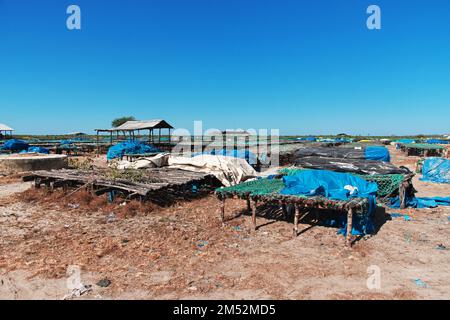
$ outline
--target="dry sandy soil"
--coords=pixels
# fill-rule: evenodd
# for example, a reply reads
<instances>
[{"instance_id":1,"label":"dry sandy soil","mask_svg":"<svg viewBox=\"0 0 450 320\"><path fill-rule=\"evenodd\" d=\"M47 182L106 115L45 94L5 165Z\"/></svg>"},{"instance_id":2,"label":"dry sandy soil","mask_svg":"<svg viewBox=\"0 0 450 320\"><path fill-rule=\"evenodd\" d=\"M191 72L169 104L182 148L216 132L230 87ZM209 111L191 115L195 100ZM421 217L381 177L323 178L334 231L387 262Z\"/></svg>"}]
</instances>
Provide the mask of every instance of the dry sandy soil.
<instances>
[{"instance_id":1,"label":"dry sandy soil","mask_svg":"<svg viewBox=\"0 0 450 320\"><path fill-rule=\"evenodd\" d=\"M440 207L435 209L381 210L378 219L384 222L376 234L357 241L351 249L345 248L343 236L335 234L337 230L305 221L301 225L302 232L296 239L292 238L292 221L285 221L273 212L258 218L258 231L251 231L250 217L245 213L245 204L237 200L227 201L227 216L229 220L223 227L218 218L219 203L213 195L167 208L150 205L143 207L135 202L127 205L108 204L105 198L93 198L83 193L69 198L59 192L48 195L43 191L37 191L14 177L0 178L0 299L61 299L70 293L67 284L69 266L80 266L82 284L93 286L80 299L348 299L450 299L450 207ZM425 183L415 177L414 184L420 196L450 196L450 185ZM368 266L379 266L381 273L381 289L367 289ZM404 156L391 148L394 163L414 168L417 158ZM389 213L406 213L413 219L390 218ZM111 281L107 287L96 285L102 279Z\"/></svg>"}]
</instances>

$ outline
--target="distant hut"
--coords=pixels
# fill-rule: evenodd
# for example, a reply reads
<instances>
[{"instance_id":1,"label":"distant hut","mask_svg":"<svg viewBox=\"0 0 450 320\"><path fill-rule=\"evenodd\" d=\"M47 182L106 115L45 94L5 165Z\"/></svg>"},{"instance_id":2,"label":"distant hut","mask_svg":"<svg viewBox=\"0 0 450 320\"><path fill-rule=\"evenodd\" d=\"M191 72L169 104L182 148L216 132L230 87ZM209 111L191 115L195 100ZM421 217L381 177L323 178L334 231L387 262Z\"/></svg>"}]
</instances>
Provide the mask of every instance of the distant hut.
<instances>
[{"instance_id":1,"label":"distant hut","mask_svg":"<svg viewBox=\"0 0 450 320\"><path fill-rule=\"evenodd\" d=\"M109 129L96 129L97 137L97 143L99 143L99 134L105 132L110 134L110 142L112 145L114 136L118 139L121 132L126 139L127 135L130 140L136 140L136 132L138 136L143 131L148 131L148 142L159 146L160 147L165 147L162 145L170 145L171 141L171 130L174 129L167 121L159 119L160 120L145 120L141 121L137 120L132 121L128 121L118 127L113 128ZM168 142L163 144L162 140L162 130L168 130Z\"/></svg>"},{"instance_id":2,"label":"distant hut","mask_svg":"<svg viewBox=\"0 0 450 320\"><path fill-rule=\"evenodd\" d=\"M243 130L226 130L222 131L222 134L225 139L233 139L237 137L238 138L249 138L251 135L252 134L247 131Z\"/></svg>"},{"instance_id":3,"label":"distant hut","mask_svg":"<svg viewBox=\"0 0 450 320\"><path fill-rule=\"evenodd\" d=\"M12 136L14 129L4 124L0 123L0 140L7 139L13 138L12 137Z\"/></svg>"}]
</instances>

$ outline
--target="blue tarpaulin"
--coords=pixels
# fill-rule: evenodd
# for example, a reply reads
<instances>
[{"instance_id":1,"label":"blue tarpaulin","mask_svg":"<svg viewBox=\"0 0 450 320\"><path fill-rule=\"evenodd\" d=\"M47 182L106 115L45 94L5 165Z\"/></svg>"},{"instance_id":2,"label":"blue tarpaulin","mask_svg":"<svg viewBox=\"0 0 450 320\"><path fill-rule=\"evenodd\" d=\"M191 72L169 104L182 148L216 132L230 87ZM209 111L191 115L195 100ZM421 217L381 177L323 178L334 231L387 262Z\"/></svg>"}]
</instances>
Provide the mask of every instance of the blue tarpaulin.
<instances>
[{"instance_id":1,"label":"blue tarpaulin","mask_svg":"<svg viewBox=\"0 0 450 320\"><path fill-rule=\"evenodd\" d=\"M450 140L433 139L429 139L425 141L425 143L430 144L450 144Z\"/></svg>"},{"instance_id":2,"label":"blue tarpaulin","mask_svg":"<svg viewBox=\"0 0 450 320\"><path fill-rule=\"evenodd\" d=\"M76 148L75 141L73 140L60 140L60 144L59 147L60 149L69 150L75 150Z\"/></svg>"},{"instance_id":3,"label":"blue tarpaulin","mask_svg":"<svg viewBox=\"0 0 450 320\"><path fill-rule=\"evenodd\" d=\"M396 142L406 144L416 143L416 141L412 139L399 139L397 140L396 141Z\"/></svg>"},{"instance_id":4,"label":"blue tarpaulin","mask_svg":"<svg viewBox=\"0 0 450 320\"><path fill-rule=\"evenodd\" d=\"M368 160L375 160L387 162L390 162L390 154L387 148L386 148L382 146L367 146L365 149L365 159Z\"/></svg>"},{"instance_id":5,"label":"blue tarpaulin","mask_svg":"<svg viewBox=\"0 0 450 320\"><path fill-rule=\"evenodd\" d=\"M227 156L244 159L250 164L252 165L257 164L257 159L256 155L248 150L240 149L241 150L231 149L230 150L224 149L219 150L214 149L200 153L193 154L193 156L202 155L200 154L211 155L218 155Z\"/></svg>"},{"instance_id":6,"label":"blue tarpaulin","mask_svg":"<svg viewBox=\"0 0 450 320\"><path fill-rule=\"evenodd\" d=\"M401 144L409 144L416 143L416 141L412 139L400 139L395 141L396 143L396 149L400 149Z\"/></svg>"},{"instance_id":7,"label":"blue tarpaulin","mask_svg":"<svg viewBox=\"0 0 450 320\"><path fill-rule=\"evenodd\" d=\"M35 153L48 154L50 153L48 149L41 147L35 146L31 146L33 147L29 147L28 150L23 150L22 153Z\"/></svg>"},{"instance_id":8,"label":"blue tarpaulin","mask_svg":"<svg viewBox=\"0 0 450 320\"><path fill-rule=\"evenodd\" d=\"M303 137L299 138L296 138L301 141L316 142L317 140L317 138L315 137Z\"/></svg>"},{"instance_id":9,"label":"blue tarpaulin","mask_svg":"<svg viewBox=\"0 0 450 320\"><path fill-rule=\"evenodd\" d=\"M349 138L336 138L335 140L336 142L349 143L353 141L353 139Z\"/></svg>"},{"instance_id":10,"label":"blue tarpaulin","mask_svg":"<svg viewBox=\"0 0 450 320\"><path fill-rule=\"evenodd\" d=\"M422 198L410 197L406 199L406 207L411 208L434 208L440 206L449 206L450 204L450 197L430 197ZM400 208L400 202L399 197L395 197L390 199L390 204L388 205L392 208Z\"/></svg>"},{"instance_id":11,"label":"blue tarpaulin","mask_svg":"<svg viewBox=\"0 0 450 320\"><path fill-rule=\"evenodd\" d=\"M350 198L369 198L369 206L368 211L362 215L354 215L352 234L357 235L368 234L374 232L374 226L372 221L376 206L376 194L378 189L377 184L347 173L341 173L324 170L303 170L292 176L283 176L285 187L280 194L291 195L316 196L322 196L336 200L347 200ZM340 233L346 234L346 217L342 216L338 221L333 221L330 225L341 227Z\"/></svg>"},{"instance_id":12,"label":"blue tarpaulin","mask_svg":"<svg viewBox=\"0 0 450 320\"><path fill-rule=\"evenodd\" d=\"M345 143L352 142L352 139L346 138L322 138L324 139L319 139L320 142L337 143Z\"/></svg>"},{"instance_id":13,"label":"blue tarpaulin","mask_svg":"<svg viewBox=\"0 0 450 320\"><path fill-rule=\"evenodd\" d=\"M109 148L107 155L107 159L110 160L117 158L122 158L126 154L139 154L154 153L161 152L157 148L151 145L133 141L126 141L128 142L123 142L115 145Z\"/></svg>"},{"instance_id":14,"label":"blue tarpaulin","mask_svg":"<svg viewBox=\"0 0 450 320\"><path fill-rule=\"evenodd\" d=\"M28 150L29 146L25 141L16 139L13 139L6 141L1 149L8 150L15 152L19 152L24 150Z\"/></svg>"},{"instance_id":15,"label":"blue tarpaulin","mask_svg":"<svg viewBox=\"0 0 450 320\"><path fill-rule=\"evenodd\" d=\"M425 181L441 183L450 183L450 159L431 157L433 158L428 158L424 160L422 169L422 173L423 177L419 180Z\"/></svg>"}]
</instances>

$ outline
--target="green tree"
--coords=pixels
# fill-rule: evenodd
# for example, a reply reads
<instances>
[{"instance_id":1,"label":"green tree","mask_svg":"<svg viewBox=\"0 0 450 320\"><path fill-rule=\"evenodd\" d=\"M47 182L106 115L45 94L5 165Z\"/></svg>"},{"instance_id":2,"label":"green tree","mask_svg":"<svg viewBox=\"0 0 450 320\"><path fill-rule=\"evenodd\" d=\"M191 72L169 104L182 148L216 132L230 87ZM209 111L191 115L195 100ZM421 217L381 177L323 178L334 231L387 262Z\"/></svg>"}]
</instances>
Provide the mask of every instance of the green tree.
<instances>
[{"instance_id":1,"label":"green tree","mask_svg":"<svg viewBox=\"0 0 450 320\"><path fill-rule=\"evenodd\" d=\"M135 121L136 119L132 116L124 116L126 117L117 118L112 121L112 127L118 127L123 124L127 122L128 121Z\"/></svg>"}]
</instances>

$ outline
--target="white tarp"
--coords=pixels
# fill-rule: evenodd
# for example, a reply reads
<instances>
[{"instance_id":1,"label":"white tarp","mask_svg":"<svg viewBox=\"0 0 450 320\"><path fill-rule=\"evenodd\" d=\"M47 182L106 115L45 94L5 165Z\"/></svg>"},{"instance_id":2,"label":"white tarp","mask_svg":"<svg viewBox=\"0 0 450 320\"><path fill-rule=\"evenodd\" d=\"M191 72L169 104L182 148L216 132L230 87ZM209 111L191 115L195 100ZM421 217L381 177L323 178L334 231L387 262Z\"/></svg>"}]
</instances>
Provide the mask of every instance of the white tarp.
<instances>
[{"instance_id":1,"label":"white tarp","mask_svg":"<svg viewBox=\"0 0 450 320\"><path fill-rule=\"evenodd\" d=\"M126 169L137 169L154 168L158 168L163 166L167 166L169 157L170 157L170 154L166 153L164 154L159 154L153 157L149 157L141 158L134 162L132 162L124 160L117 162L117 169L123 170Z\"/></svg>"},{"instance_id":2,"label":"white tarp","mask_svg":"<svg viewBox=\"0 0 450 320\"><path fill-rule=\"evenodd\" d=\"M224 156L212 155L199 155L191 158L170 156L168 161L169 167L192 171L210 173L217 177L225 186L229 186L238 184L250 178L253 178L257 176L257 172L249 165L245 159Z\"/></svg>"},{"instance_id":3,"label":"white tarp","mask_svg":"<svg viewBox=\"0 0 450 320\"><path fill-rule=\"evenodd\" d=\"M193 157L187 157L175 156L167 154L161 154L154 157L148 158L142 158L134 162L124 161L120 161L116 164L118 169L139 169L160 167L168 165L171 168L175 168L190 171L207 173L211 173L221 181L224 186L229 186L238 184L248 179L256 177L258 175L254 168L249 165L245 159L224 156L212 155L200 155Z\"/></svg>"}]
</instances>

